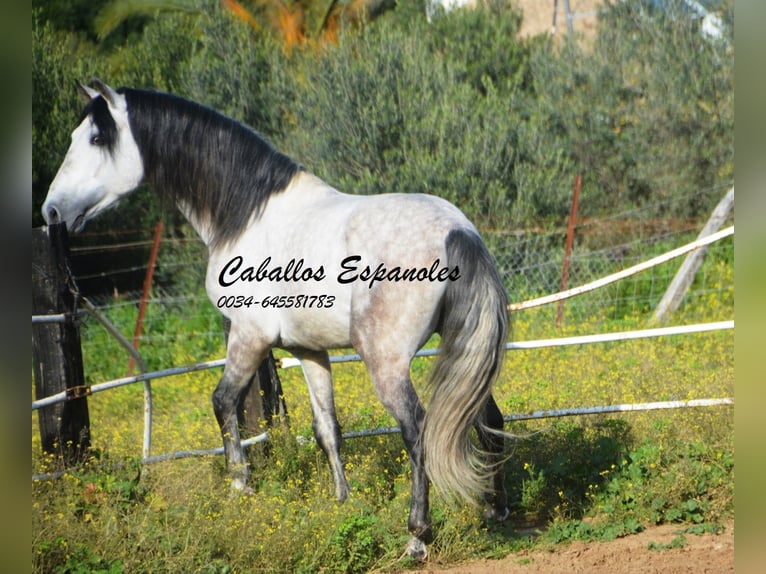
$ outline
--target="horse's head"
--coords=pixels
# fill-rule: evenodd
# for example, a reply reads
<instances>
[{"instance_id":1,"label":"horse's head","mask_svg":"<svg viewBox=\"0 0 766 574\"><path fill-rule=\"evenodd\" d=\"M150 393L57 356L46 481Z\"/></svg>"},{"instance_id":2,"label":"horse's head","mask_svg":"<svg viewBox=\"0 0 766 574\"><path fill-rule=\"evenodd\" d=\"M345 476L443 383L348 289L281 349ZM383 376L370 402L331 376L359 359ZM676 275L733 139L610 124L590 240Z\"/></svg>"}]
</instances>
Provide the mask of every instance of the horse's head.
<instances>
[{"instance_id":1,"label":"horse's head","mask_svg":"<svg viewBox=\"0 0 766 574\"><path fill-rule=\"evenodd\" d=\"M50 187L42 209L43 216L48 224L66 222L68 230L75 232L80 231L87 221L111 206L138 186L143 178L144 170L140 152L131 132L125 95L117 92L102 82L94 79L95 89L79 84L80 92L88 102L79 125L72 133L70 146L62 164Z\"/></svg>"}]
</instances>

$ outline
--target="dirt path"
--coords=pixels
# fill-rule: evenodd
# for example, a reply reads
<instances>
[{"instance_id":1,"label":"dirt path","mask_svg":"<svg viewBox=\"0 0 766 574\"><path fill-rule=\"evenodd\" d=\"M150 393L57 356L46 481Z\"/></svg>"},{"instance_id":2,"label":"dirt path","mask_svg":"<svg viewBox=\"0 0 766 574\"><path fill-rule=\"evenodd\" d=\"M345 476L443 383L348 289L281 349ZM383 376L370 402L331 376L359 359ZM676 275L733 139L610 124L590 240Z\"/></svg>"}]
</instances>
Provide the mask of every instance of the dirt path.
<instances>
[{"instance_id":1,"label":"dirt path","mask_svg":"<svg viewBox=\"0 0 766 574\"><path fill-rule=\"evenodd\" d=\"M685 543L679 548L669 548L679 536L678 526L666 525L650 528L640 533L608 542L576 542L558 546L550 551L542 550L513 554L499 560L484 560L448 568L428 566L421 570L421 574L622 574L725 574L734 572L734 521L727 521L721 534L685 535ZM650 549L652 544L666 549Z\"/></svg>"}]
</instances>

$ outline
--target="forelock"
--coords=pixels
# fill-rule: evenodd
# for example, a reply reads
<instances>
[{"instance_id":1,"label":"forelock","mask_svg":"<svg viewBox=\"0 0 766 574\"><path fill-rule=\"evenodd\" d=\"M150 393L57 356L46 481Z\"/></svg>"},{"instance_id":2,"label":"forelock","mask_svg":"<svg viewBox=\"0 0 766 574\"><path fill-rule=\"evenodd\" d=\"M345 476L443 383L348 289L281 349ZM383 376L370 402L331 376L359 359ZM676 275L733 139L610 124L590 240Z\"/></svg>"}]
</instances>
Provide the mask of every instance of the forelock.
<instances>
[{"instance_id":1,"label":"forelock","mask_svg":"<svg viewBox=\"0 0 766 574\"><path fill-rule=\"evenodd\" d=\"M104 146L110 154L113 154L118 140L117 127L116 123L103 96L98 96L90 101L82 113L78 125L87 118L90 117L94 123L104 143Z\"/></svg>"}]
</instances>

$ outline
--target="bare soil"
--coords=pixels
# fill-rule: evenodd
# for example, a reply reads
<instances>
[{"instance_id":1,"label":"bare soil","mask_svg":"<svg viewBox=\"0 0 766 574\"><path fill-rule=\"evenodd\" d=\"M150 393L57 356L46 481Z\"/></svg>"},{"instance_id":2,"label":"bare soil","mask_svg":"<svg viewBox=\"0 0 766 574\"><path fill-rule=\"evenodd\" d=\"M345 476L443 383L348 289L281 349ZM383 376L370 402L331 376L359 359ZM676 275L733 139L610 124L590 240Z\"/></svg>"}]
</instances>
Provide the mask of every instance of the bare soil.
<instances>
[{"instance_id":1,"label":"bare soil","mask_svg":"<svg viewBox=\"0 0 766 574\"><path fill-rule=\"evenodd\" d=\"M640 533L608 542L576 542L556 546L546 550L523 551L498 560L483 560L450 567L427 565L420 572L424 574L586 574L725 574L734 572L734 523L732 519L724 524L724 530L718 534L684 534L683 543L679 544L679 526L665 525L648 528Z\"/></svg>"}]
</instances>

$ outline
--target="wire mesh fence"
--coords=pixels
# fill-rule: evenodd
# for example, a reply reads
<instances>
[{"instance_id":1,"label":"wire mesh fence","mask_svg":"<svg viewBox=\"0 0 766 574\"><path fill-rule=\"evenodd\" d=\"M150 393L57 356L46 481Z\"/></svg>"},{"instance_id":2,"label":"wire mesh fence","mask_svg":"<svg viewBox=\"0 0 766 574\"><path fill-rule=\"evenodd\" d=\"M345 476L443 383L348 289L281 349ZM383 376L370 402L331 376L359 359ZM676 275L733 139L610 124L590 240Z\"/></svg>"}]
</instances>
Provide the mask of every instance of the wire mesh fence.
<instances>
[{"instance_id":1,"label":"wire mesh fence","mask_svg":"<svg viewBox=\"0 0 766 574\"><path fill-rule=\"evenodd\" d=\"M500 272L505 281L512 302L556 292L562 288L563 249L564 233L552 233L543 235L536 234L525 237L503 238L503 245L494 249ZM650 237L637 237L611 246L597 249L575 248L571 257L567 286L581 285L633 265L693 239L697 230L676 229L667 230ZM596 314L597 310L606 311L611 318L633 313L650 311L658 303L678 268L679 262L671 262L662 267L649 270L642 274L567 302L568 311L573 318L581 319ZM731 285L721 285L713 279L713 269L709 266L702 269L689 296L693 297L728 290ZM732 261L734 244L730 241L710 247L711 261Z\"/></svg>"}]
</instances>

